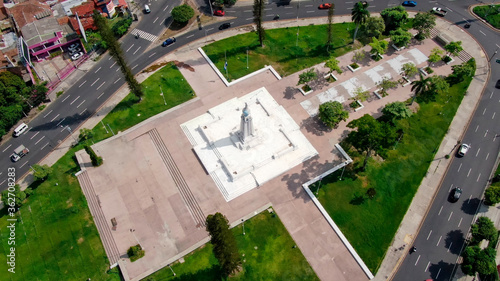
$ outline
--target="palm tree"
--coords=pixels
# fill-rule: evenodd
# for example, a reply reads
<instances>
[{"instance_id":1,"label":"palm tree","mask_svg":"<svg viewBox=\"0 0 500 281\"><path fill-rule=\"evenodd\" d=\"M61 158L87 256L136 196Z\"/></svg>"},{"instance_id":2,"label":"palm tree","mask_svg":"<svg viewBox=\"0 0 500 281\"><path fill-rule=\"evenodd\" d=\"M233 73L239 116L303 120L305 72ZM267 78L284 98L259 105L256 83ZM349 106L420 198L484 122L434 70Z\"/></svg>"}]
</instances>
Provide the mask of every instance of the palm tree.
<instances>
[{"instance_id":1,"label":"palm tree","mask_svg":"<svg viewBox=\"0 0 500 281\"><path fill-rule=\"evenodd\" d=\"M355 40L360 24L363 24L370 15L369 11L367 9L369 4L365 1L361 1L356 3L355 2L354 8L353 8L351 13L353 22L356 23L356 29L354 35L353 41Z\"/></svg>"},{"instance_id":2,"label":"palm tree","mask_svg":"<svg viewBox=\"0 0 500 281\"><path fill-rule=\"evenodd\" d=\"M419 96L428 91L429 91L431 83L431 82L430 78L424 78L424 77L421 72L420 75L420 79L418 80L413 81L411 84L412 85L411 90L412 91L415 93L411 102L410 105L413 104L413 103L417 96Z\"/></svg>"}]
</instances>

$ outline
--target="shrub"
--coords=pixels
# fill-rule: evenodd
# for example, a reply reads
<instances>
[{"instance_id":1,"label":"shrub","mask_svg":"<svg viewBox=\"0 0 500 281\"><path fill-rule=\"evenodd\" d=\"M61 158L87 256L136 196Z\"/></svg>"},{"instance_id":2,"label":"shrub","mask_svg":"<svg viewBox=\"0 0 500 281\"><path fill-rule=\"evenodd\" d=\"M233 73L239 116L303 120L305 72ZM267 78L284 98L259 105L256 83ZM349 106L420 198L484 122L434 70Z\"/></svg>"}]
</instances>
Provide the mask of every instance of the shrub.
<instances>
[{"instance_id":1,"label":"shrub","mask_svg":"<svg viewBox=\"0 0 500 281\"><path fill-rule=\"evenodd\" d=\"M139 244L138 244L134 246L132 246L127 250L127 254L129 257L131 262L133 262L145 256L145 252Z\"/></svg>"},{"instance_id":2,"label":"shrub","mask_svg":"<svg viewBox=\"0 0 500 281\"><path fill-rule=\"evenodd\" d=\"M424 69L428 74L432 74L434 72L432 68L431 67L427 67Z\"/></svg>"},{"instance_id":3,"label":"shrub","mask_svg":"<svg viewBox=\"0 0 500 281\"><path fill-rule=\"evenodd\" d=\"M358 108L359 106L360 108L360 104L356 101L354 101L350 103L349 106L354 109Z\"/></svg>"},{"instance_id":4,"label":"shrub","mask_svg":"<svg viewBox=\"0 0 500 281\"><path fill-rule=\"evenodd\" d=\"M41 111L45 108L46 108L46 105L41 105L37 108Z\"/></svg>"},{"instance_id":5,"label":"shrub","mask_svg":"<svg viewBox=\"0 0 500 281\"><path fill-rule=\"evenodd\" d=\"M453 59L449 56L444 56L442 60L446 63L453 61L451 60Z\"/></svg>"},{"instance_id":6,"label":"shrub","mask_svg":"<svg viewBox=\"0 0 500 281\"><path fill-rule=\"evenodd\" d=\"M61 91L56 92L56 97L58 97L64 93L65 92L61 90Z\"/></svg>"},{"instance_id":7,"label":"shrub","mask_svg":"<svg viewBox=\"0 0 500 281\"><path fill-rule=\"evenodd\" d=\"M89 155L91 159L92 164L94 167L98 167L98 166L102 165L103 161L102 157L96 155L96 154L90 146L86 145L85 148L85 150Z\"/></svg>"},{"instance_id":8,"label":"shrub","mask_svg":"<svg viewBox=\"0 0 500 281\"><path fill-rule=\"evenodd\" d=\"M119 37L123 36L128 30L133 21L131 17L127 18L126 18L119 21L112 27L112 30L115 35Z\"/></svg>"},{"instance_id":9,"label":"shrub","mask_svg":"<svg viewBox=\"0 0 500 281\"><path fill-rule=\"evenodd\" d=\"M485 192L485 204L490 206L500 203L500 186L490 186Z\"/></svg>"},{"instance_id":10,"label":"shrub","mask_svg":"<svg viewBox=\"0 0 500 281\"><path fill-rule=\"evenodd\" d=\"M36 181L42 181L46 180L50 173L52 173L52 169L50 166L46 165L40 165L36 164L32 166L32 168L34 171L33 175Z\"/></svg>"},{"instance_id":11,"label":"shrub","mask_svg":"<svg viewBox=\"0 0 500 281\"><path fill-rule=\"evenodd\" d=\"M185 23L189 21L194 15L194 11L189 5L185 4L173 8L171 12L174 21L178 23Z\"/></svg>"},{"instance_id":12,"label":"shrub","mask_svg":"<svg viewBox=\"0 0 500 281\"><path fill-rule=\"evenodd\" d=\"M50 58L53 58L58 56L62 54L62 51L58 50L60 51L56 51L50 54Z\"/></svg>"},{"instance_id":13,"label":"shrub","mask_svg":"<svg viewBox=\"0 0 500 281\"><path fill-rule=\"evenodd\" d=\"M354 69L360 68L358 67L360 66L356 63L353 63L349 65Z\"/></svg>"},{"instance_id":14,"label":"shrub","mask_svg":"<svg viewBox=\"0 0 500 281\"><path fill-rule=\"evenodd\" d=\"M348 112L344 110L342 104L337 101L331 101L323 103L319 107L319 117L322 122L329 127L333 128L338 125L342 121L346 121L349 115Z\"/></svg>"}]
</instances>

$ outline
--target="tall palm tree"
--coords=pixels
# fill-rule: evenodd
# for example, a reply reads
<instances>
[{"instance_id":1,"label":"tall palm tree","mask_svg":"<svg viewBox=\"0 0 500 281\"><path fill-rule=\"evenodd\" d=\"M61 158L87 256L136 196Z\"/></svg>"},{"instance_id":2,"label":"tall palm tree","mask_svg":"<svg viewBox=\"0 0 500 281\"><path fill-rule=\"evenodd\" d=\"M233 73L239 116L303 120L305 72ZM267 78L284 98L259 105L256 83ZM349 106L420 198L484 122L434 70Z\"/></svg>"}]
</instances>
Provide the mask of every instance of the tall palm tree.
<instances>
[{"instance_id":1,"label":"tall palm tree","mask_svg":"<svg viewBox=\"0 0 500 281\"><path fill-rule=\"evenodd\" d=\"M365 1L361 1L356 3L355 3L351 13L353 22L356 23L356 29L354 35L353 42L356 38L356 37L360 24L363 24L370 15L369 11L367 9L369 4Z\"/></svg>"},{"instance_id":2,"label":"tall palm tree","mask_svg":"<svg viewBox=\"0 0 500 281\"><path fill-rule=\"evenodd\" d=\"M410 105L413 104L413 103L417 96L419 96L426 92L430 90L431 81L430 78L424 78L424 77L421 72L420 75L420 79L418 80L413 81L411 84L412 85L411 90L412 91L414 92L414 95L410 104Z\"/></svg>"}]
</instances>

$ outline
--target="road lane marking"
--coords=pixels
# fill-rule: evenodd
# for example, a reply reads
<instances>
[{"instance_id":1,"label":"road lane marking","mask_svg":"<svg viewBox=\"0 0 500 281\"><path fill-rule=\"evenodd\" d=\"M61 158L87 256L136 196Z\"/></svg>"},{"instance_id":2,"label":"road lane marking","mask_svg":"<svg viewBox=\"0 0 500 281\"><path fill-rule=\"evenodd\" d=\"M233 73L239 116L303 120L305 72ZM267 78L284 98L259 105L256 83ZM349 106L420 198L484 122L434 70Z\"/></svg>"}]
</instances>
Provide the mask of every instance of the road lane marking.
<instances>
[{"instance_id":1,"label":"road lane marking","mask_svg":"<svg viewBox=\"0 0 500 281\"><path fill-rule=\"evenodd\" d=\"M116 84L121 78L119 78L112 84Z\"/></svg>"},{"instance_id":2,"label":"road lane marking","mask_svg":"<svg viewBox=\"0 0 500 281\"><path fill-rule=\"evenodd\" d=\"M83 86L87 81L86 79L82 84L80 84L79 88Z\"/></svg>"},{"instance_id":3,"label":"road lane marking","mask_svg":"<svg viewBox=\"0 0 500 281\"><path fill-rule=\"evenodd\" d=\"M63 128L59 131L62 132L66 130L66 127L61 127Z\"/></svg>"},{"instance_id":4,"label":"road lane marking","mask_svg":"<svg viewBox=\"0 0 500 281\"><path fill-rule=\"evenodd\" d=\"M316 11L306 11L306 13L314 13Z\"/></svg>"},{"instance_id":5,"label":"road lane marking","mask_svg":"<svg viewBox=\"0 0 500 281\"><path fill-rule=\"evenodd\" d=\"M99 78L97 78L91 85L91 87L97 82L101 79Z\"/></svg>"},{"instance_id":6,"label":"road lane marking","mask_svg":"<svg viewBox=\"0 0 500 281\"><path fill-rule=\"evenodd\" d=\"M0 185L1 185L7 180L5 180L1 182Z\"/></svg>"},{"instance_id":7,"label":"road lane marking","mask_svg":"<svg viewBox=\"0 0 500 281\"><path fill-rule=\"evenodd\" d=\"M162 10L164 11L170 6L168 5Z\"/></svg>"},{"instance_id":8,"label":"road lane marking","mask_svg":"<svg viewBox=\"0 0 500 281\"><path fill-rule=\"evenodd\" d=\"M44 139L45 136L42 136L36 143L35 141L35 145L37 145L40 141Z\"/></svg>"},{"instance_id":9,"label":"road lane marking","mask_svg":"<svg viewBox=\"0 0 500 281\"><path fill-rule=\"evenodd\" d=\"M429 261L424 272L427 272L428 269L430 264L430 261Z\"/></svg>"},{"instance_id":10,"label":"road lane marking","mask_svg":"<svg viewBox=\"0 0 500 281\"><path fill-rule=\"evenodd\" d=\"M467 203L469 204L471 199L472 199L472 195L470 195L470 196Z\"/></svg>"},{"instance_id":11,"label":"road lane marking","mask_svg":"<svg viewBox=\"0 0 500 281\"><path fill-rule=\"evenodd\" d=\"M442 238L442 237L441 235L436 245L437 246L438 246Z\"/></svg>"},{"instance_id":12,"label":"road lane marking","mask_svg":"<svg viewBox=\"0 0 500 281\"><path fill-rule=\"evenodd\" d=\"M135 45L133 44L125 51L127 52Z\"/></svg>"},{"instance_id":13,"label":"road lane marking","mask_svg":"<svg viewBox=\"0 0 500 281\"><path fill-rule=\"evenodd\" d=\"M487 35L482 31L480 29L479 32L483 34L485 36Z\"/></svg>"},{"instance_id":14,"label":"road lane marking","mask_svg":"<svg viewBox=\"0 0 500 281\"><path fill-rule=\"evenodd\" d=\"M244 19L248 21L249 20L253 20L253 18L246 18L248 19Z\"/></svg>"},{"instance_id":15,"label":"road lane marking","mask_svg":"<svg viewBox=\"0 0 500 281\"><path fill-rule=\"evenodd\" d=\"M427 237L427 240L429 240L429 238L432 232L432 231L431 229Z\"/></svg>"},{"instance_id":16,"label":"road lane marking","mask_svg":"<svg viewBox=\"0 0 500 281\"><path fill-rule=\"evenodd\" d=\"M132 70L138 66L139 65L135 65L131 70Z\"/></svg>"},{"instance_id":17,"label":"road lane marking","mask_svg":"<svg viewBox=\"0 0 500 281\"><path fill-rule=\"evenodd\" d=\"M215 28L210 28L205 30L207 31L207 32L214 29Z\"/></svg>"},{"instance_id":18,"label":"road lane marking","mask_svg":"<svg viewBox=\"0 0 500 281\"><path fill-rule=\"evenodd\" d=\"M121 69L119 68L118 68L114 71L117 72Z\"/></svg>"},{"instance_id":19,"label":"road lane marking","mask_svg":"<svg viewBox=\"0 0 500 281\"><path fill-rule=\"evenodd\" d=\"M489 155L489 153L488 153L485 159L486 161L488 159Z\"/></svg>"},{"instance_id":20,"label":"road lane marking","mask_svg":"<svg viewBox=\"0 0 500 281\"><path fill-rule=\"evenodd\" d=\"M268 11L266 10L271 10L273 8L266 8L263 10Z\"/></svg>"},{"instance_id":21,"label":"road lane marking","mask_svg":"<svg viewBox=\"0 0 500 281\"><path fill-rule=\"evenodd\" d=\"M63 102L71 96L69 95L65 97L62 101Z\"/></svg>"},{"instance_id":22,"label":"road lane marking","mask_svg":"<svg viewBox=\"0 0 500 281\"><path fill-rule=\"evenodd\" d=\"M194 34L190 35L185 38L190 38L194 36Z\"/></svg>"},{"instance_id":23,"label":"road lane marking","mask_svg":"<svg viewBox=\"0 0 500 281\"><path fill-rule=\"evenodd\" d=\"M453 185L452 183L448 191L449 192L450 192L453 186Z\"/></svg>"},{"instance_id":24,"label":"road lane marking","mask_svg":"<svg viewBox=\"0 0 500 281\"><path fill-rule=\"evenodd\" d=\"M156 52L152 54L148 57L150 58L156 54Z\"/></svg>"},{"instance_id":25,"label":"road lane marking","mask_svg":"<svg viewBox=\"0 0 500 281\"><path fill-rule=\"evenodd\" d=\"M56 124L56 127L60 125L65 119L64 117L63 119Z\"/></svg>"},{"instance_id":26,"label":"road lane marking","mask_svg":"<svg viewBox=\"0 0 500 281\"><path fill-rule=\"evenodd\" d=\"M83 115L83 114L87 109L86 107L82 112L81 111L79 115Z\"/></svg>"},{"instance_id":27,"label":"road lane marking","mask_svg":"<svg viewBox=\"0 0 500 281\"><path fill-rule=\"evenodd\" d=\"M157 16L153 22L154 23L160 18L158 17Z\"/></svg>"},{"instance_id":28,"label":"road lane marking","mask_svg":"<svg viewBox=\"0 0 500 281\"><path fill-rule=\"evenodd\" d=\"M35 137L36 137L37 134L38 136L39 132L37 132L30 138L31 140Z\"/></svg>"},{"instance_id":29,"label":"road lane marking","mask_svg":"<svg viewBox=\"0 0 500 281\"><path fill-rule=\"evenodd\" d=\"M486 111L486 107L483 111L482 115L484 115Z\"/></svg>"},{"instance_id":30,"label":"road lane marking","mask_svg":"<svg viewBox=\"0 0 500 281\"><path fill-rule=\"evenodd\" d=\"M46 118L49 114L53 112L53 110L50 110L46 115L45 114L43 118Z\"/></svg>"},{"instance_id":31,"label":"road lane marking","mask_svg":"<svg viewBox=\"0 0 500 281\"><path fill-rule=\"evenodd\" d=\"M9 149L12 145L11 143L10 145L5 148L2 152L4 152Z\"/></svg>"},{"instance_id":32,"label":"road lane marking","mask_svg":"<svg viewBox=\"0 0 500 281\"><path fill-rule=\"evenodd\" d=\"M477 178L476 182L478 182L481 175L481 174L480 172Z\"/></svg>"},{"instance_id":33,"label":"road lane marking","mask_svg":"<svg viewBox=\"0 0 500 281\"><path fill-rule=\"evenodd\" d=\"M95 90L99 90L99 88L100 88L105 84L105 80L104 82Z\"/></svg>"},{"instance_id":34,"label":"road lane marking","mask_svg":"<svg viewBox=\"0 0 500 281\"><path fill-rule=\"evenodd\" d=\"M27 164L28 162L27 160L25 163L20 166L20 168L21 168Z\"/></svg>"},{"instance_id":35,"label":"road lane marking","mask_svg":"<svg viewBox=\"0 0 500 281\"><path fill-rule=\"evenodd\" d=\"M289 6L287 7L284 8L286 9L292 9L295 7ZM249 12L252 12L250 9Z\"/></svg>"},{"instance_id":36,"label":"road lane marking","mask_svg":"<svg viewBox=\"0 0 500 281\"><path fill-rule=\"evenodd\" d=\"M102 68L100 67L94 72L96 73Z\"/></svg>"},{"instance_id":37,"label":"road lane marking","mask_svg":"<svg viewBox=\"0 0 500 281\"><path fill-rule=\"evenodd\" d=\"M70 104L71 105L77 100L81 97L79 96L73 100Z\"/></svg>"},{"instance_id":38,"label":"road lane marking","mask_svg":"<svg viewBox=\"0 0 500 281\"><path fill-rule=\"evenodd\" d=\"M52 122L57 118L58 118L60 114L58 114L50 121Z\"/></svg>"},{"instance_id":39,"label":"road lane marking","mask_svg":"<svg viewBox=\"0 0 500 281\"><path fill-rule=\"evenodd\" d=\"M476 155L477 158L479 151L480 153L480 148L478 148Z\"/></svg>"},{"instance_id":40,"label":"road lane marking","mask_svg":"<svg viewBox=\"0 0 500 281\"><path fill-rule=\"evenodd\" d=\"M138 46L140 47L132 54L135 55L142 47L143 46Z\"/></svg>"},{"instance_id":41,"label":"road lane marking","mask_svg":"<svg viewBox=\"0 0 500 281\"><path fill-rule=\"evenodd\" d=\"M461 224L463 218L461 218L459 222L457 227L459 228Z\"/></svg>"},{"instance_id":42,"label":"road lane marking","mask_svg":"<svg viewBox=\"0 0 500 281\"><path fill-rule=\"evenodd\" d=\"M459 166L458 170L456 171L459 172L462 166L462 162Z\"/></svg>"},{"instance_id":43,"label":"road lane marking","mask_svg":"<svg viewBox=\"0 0 500 281\"><path fill-rule=\"evenodd\" d=\"M98 96L97 99L99 99L104 93L104 92Z\"/></svg>"},{"instance_id":44,"label":"road lane marking","mask_svg":"<svg viewBox=\"0 0 500 281\"><path fill-rule=\"evenodd\" d=\"M450 246L448 248L447 252L449 252L452 245L452 242L450 242Z\"/></svg>"},{"instance_id":45,"label":"road lane marking","mask_svg":"<svg viewBox=\"0 0 500 281\"><path fill-rule=\"evenodd\" d=\"M116 64L116 60L110 67L111 68Z\"/></svg>"},{"instance_id":46,"label":"road lane marking","mask_svg":"<svg viewBox=\"0 0 500 281\"><path fill-rule=\"evenodd\" d=\"M48 144L49 146L49 143L47 143L39 150L43 150Z\"/></svg>"},{"instance_id":47,"label":"road lane marking","mask_svg":"<svg viewBox=\"0 0 500 281\"><path fill-rule=\"evenodd\" d=\"M419 255L415 263L415 267L416 266L419 260L421 255Z\"/></svg>"},{"instance_id":48,"label":"road lane marking","mask_svg":"<svg viewBox=\"0 0 500 281\"><path fill-rule=\"evenodd\" d=\"M471 170L471 168L470 168L468 173L467 176L468 177L469 177Z\"/></svg>"},{"instance_id":49,"label":"road lane marking","mask_svg":"<svg viewBox=\"0 0 500 281\"><path fill-rule=\"evenodd\" d=\"M496 112L494 112L492 118L493 119L494 119Z\"/></svg>"},{"instance_id":50,"label":"road lane marking","mask_svg":"<svg viewBox=\"0 0 500 281\"><path fill-rule=\"evenodd\" d=\"M78 108L87 100L83 100L77 107Z\"/></svg>"},{"instance_id":51,"label":"road lane marking","mask_svg":"<svg viewBox=\"0 0 500 281\"><path fill-rule=\"evenodd\" d=\"M453 212L451 212L449 216L448 220L449 222L452 216Z\"/></svg>"},{"instance_id":52,"label":"road lane marking","mask_svg":"<svg viewBox=\"0 0 500 281\"><path fill-rule=\"evenodd\" d=\"M486 137L486 136L488 132L488 130L486 130L484 136L482 137Z\"/></svg>"},{"instance_id":53,"label":"road lane marking","mask_svg":"<svg viewBox=\"0 0 500 281\"><path fill-rule=\"evenodd\" d=\"M490 96L490 100L492 98L493 94L493 92L491 92Z\"/></svg>"},{"instance_id":54,"label":"road lane marking","mask_svg":"<svg viewBox=\"0 0 500 281\"><path fill-rule=\"evenodd\" d=\"M479 127L479 126L478 124L475 130L476 133L477 131Z\"/></svg>"},{"instance_id":55,"label":"road lane marking","mask_svg":"<svg viewBox=\"0 0 500 281\"><path fill-rule=\"evenodd\" d=\"M442 205L438 214L439 216L441 212L443 208L443 207Z\"/></svg>"},{"instance_id":56,"label":"road lane marking","mask_svg":"<svg viewBox=\"0 0 500 281\"><path fill-rule=\"evenodd\" d=\"M440 268L435 278L436 279L438 279L438 277L441 271L441 268Z\"/></svg>"}]
</instances>

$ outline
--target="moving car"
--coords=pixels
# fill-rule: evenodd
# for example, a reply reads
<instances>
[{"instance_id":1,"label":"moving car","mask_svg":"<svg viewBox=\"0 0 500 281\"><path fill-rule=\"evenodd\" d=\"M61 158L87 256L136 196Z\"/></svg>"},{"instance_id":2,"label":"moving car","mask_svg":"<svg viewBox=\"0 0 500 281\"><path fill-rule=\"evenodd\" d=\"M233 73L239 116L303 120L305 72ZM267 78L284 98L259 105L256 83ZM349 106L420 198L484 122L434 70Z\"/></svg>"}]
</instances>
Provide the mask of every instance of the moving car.
<instances>
[{"instance_id":1,"label":"moving car","mask_svg":"<svg viewBox=\"0 0 500 281\"><path fill-rule=\"evenodd\" d=\"M319 7L317 8L322 9L328 9L333 5L330 3L326 3L319 5Z\"/></svg>"},{"instance_id":2,"label":"moving car","mask_svg":"<svg viewBox=\"0 0 500 281\"><path fill-rule=\"evenodd\" d=\"M19 160L24 156L29 153L29 150L23 145L21 145L15 149L13 154L10 157L13 162L17 162Z\"/></svg>"},{"instance_id":3,"label":"moving car","mask_svg":"<svg viewBox=\"0 0 500 281\"><path fill-rule=\"evenodd\" d=\"M447 11L439 7L433 7L431 11L433 13L440 16L445 16L447 13Z\"/></svg>"},{"instance_id":4,"label":"moving car","mask_svg":"<svg viewBox=\"0 0 500 281\"><path fill-rule=\"evenodd\" d=\"M147 14L151 12L151 11L148 5L146 4L144 7L144 12Z\"/></svg>"},{"instance_id":5,"label":"moving car","mask_svg":"<svg viewBox=\"0 0 500 281\"><path fill-rule=\"evenodd\" d=\"M469 149L471 145L463 143L460 147L458 151L457 150L457 155L461 157L465 156L465 155Z\"/></svg>"},{"instance_id":6,"label":"moving car","mask_svg":"<svg viewBox=\"0 0 500 281\"><path fill-rule=\"evenodd\" d=\"M500 89L500 79L498 80L497 81L495 87L499 89Z\"/></svg>"},{"instance_id":7,"label":"moving car","mask_svg":"<svg viewBox=\"0 0 500 281\"><path fill-rule=\"evenodd\" d=\"M16 137L20 136L20 135L28 129L28 125L27 125L24 123L21 124L17 127L15 129L13 133L13 136Z\"/></svg>"},{"instance_id":8,"label":"moving car","mask_svg":"<svg viewBox=\"0 0 500 281\"><path fill-rule=\"evenodd\" d=\"M169 38L165 40L162 44L163 47L168 46L174 43L175 41L176 43L176 38L174 37L170 38Z\"/></svg>"},{"instance_id":9,"label":"moving car","mask_svg":"<svg viewBox=\"0 0 500 281\"><path fill-rule=\"evenodd\" d=\"M229 28L231 25L230 23L223 23L223 24L219 26L219 30L221 30Z\"/></svg>"},{"instance_id":10,"label":"moving car","mask_svg":"<svg viewBox=\"0 0 500 281\"><path fill-rule=\"evenodd\" d=\"M462 190L458 187L455 188L451 191L449 199L451 203L452 201L453 203L458 201L462 193Z\"/></svg>"},{"instance_id":11,"label":"moving car","mask_svg":"<svg viewBox=\"0 0 500 281\"><path fill-rule=\"evenodd\" d=\"M402 4L402 6L415 7L417 4L417 2L415 1L404 1Z\"/></svg>"},{"instance_id":12,"label":"moving car","mask_svg":"<svg viewBox=\"0 0 500 281\"><path fill-rule=\"evenodd\" d=\"M83 52L79 52L74 54L71 56L72 61L73 60L76 60L83 56Z\"/></svg>"},{"instance_id":13,"label":"moving car","mask_svg":"<svg viewBox=\"0 0 500 281\"><path fill-rule=\"evenodd\" d=\"M222 10L216 10L215 12L214 10L214 15L217 16L224 16L225 14L226 13Z\"/></svg>"}]
</instances>

